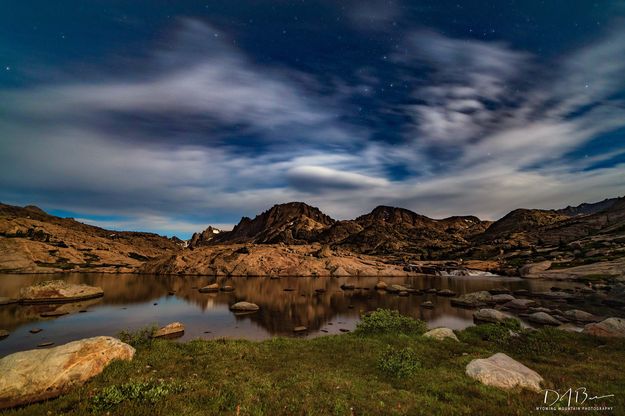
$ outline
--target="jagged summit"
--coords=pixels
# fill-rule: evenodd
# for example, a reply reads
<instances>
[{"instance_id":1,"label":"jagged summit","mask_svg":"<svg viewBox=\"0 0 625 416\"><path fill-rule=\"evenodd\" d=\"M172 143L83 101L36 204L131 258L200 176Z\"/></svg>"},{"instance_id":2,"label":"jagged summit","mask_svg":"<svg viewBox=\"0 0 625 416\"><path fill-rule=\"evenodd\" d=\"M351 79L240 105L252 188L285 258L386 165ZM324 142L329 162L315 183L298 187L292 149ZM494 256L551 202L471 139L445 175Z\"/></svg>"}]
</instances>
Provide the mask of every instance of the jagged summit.
<instances>
[{"instance_id":1,"label":"jagged summit","mask_svg":"<svg viewBox=\"0 0 625 416\"><path fill-rule=\"evenodd\" d=\"M323 213L317 208L302 202L291 202L275 205L268 210L258 215L253 219L244 216L231 232L224 232L214 239L215 242L224 243L239 243L243 242L260 243L273 243L302 244L312 241L317 234L334 223L336 221Z\"/></svg>"}]
</instances>

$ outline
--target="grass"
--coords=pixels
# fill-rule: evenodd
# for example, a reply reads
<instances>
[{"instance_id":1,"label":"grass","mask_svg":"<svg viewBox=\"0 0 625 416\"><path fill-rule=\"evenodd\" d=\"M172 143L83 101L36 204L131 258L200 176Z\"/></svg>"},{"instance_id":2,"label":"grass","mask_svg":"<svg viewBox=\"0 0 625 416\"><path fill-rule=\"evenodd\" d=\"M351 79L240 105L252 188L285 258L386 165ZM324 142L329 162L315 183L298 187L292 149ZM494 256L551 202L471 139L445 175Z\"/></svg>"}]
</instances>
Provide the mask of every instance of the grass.
<instances>
[{"instance_id":1,"label":"grass","mask_svg":"<svg viewBox=\"0 0 625 416\"><path fill-rule=\"evenodd\" d=\"M135 345L137 352L132 362L115 362L90 382L57 399L5 412L9 415L205 415L523 415L531 414L542 402L544 394L525 391L504 391L482 385L465 375L465 367L473 359L487 357L496 352L504 352L541 374L546 380L545 387L562 390L584 386L595 395L616 394L602 403L616 408L615 415L625 411L625 348L622 340L603 339L551 329L524 332L513 324L491 324L472 327L458 333L461 343L450 340L438 341L420 336L422 323L407 324L404 317L385 311L378 311L366 317L354 333L310 339L276 338L262 342L234 340L197 340L184 343L148 339L146 330L138 334L125 334L125 340Z\"/></svg>"}]
</instances>

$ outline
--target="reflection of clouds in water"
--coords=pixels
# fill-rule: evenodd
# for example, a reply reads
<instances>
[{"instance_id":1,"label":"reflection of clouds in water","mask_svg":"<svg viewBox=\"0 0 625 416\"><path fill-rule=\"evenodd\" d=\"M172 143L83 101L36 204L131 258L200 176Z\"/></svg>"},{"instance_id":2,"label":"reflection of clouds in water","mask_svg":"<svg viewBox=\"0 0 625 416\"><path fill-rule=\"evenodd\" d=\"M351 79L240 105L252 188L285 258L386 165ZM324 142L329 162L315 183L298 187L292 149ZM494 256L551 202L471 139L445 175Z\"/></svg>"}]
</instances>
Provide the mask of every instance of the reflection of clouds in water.
<instances>
[{"instance_id":1,"label":"reflection of clouds in water","mask_svg":"<svg viewBox=\"0 0 625 416\"><path fill-rule=\"evenodd\" d=\"M0 355L19 350L32 348L44 338L58 344L85 337L101 335L117 335L120 330L135 330L153 325L163 325L176 321L184 323L186 328L182 341L198 338L230 337L258 340L277 335L291 335L295 326L303 325L309 327L309 337L338 332L340 328L352 330L356 326L361 313L379 308L395 309L403 314L427 321L429 327L445 326L454 329L461 329L472 324L472 310L451 307L450 299L429 294L401 297L372 289L379 279L390 284L399 284L419 289L451 289L459 294L505 286L511 289L525 288L534 291L548 291L551 286L571 287L575 284L564 282L533 281L506 278L440 277L429 276L382 278L373 277L323 278L316 279L296 277L273 280L261 277L199 277L87 274L65 275L0 275L0 296L17 296L20 288L40 281L59 278L75 283L84 283L104 288L105 296L89 307L89 313L80 314L72 303L65 306L71 314L57 319L42 321L38 314L21 305L0 306L0 326L10 330L12 335L0 343ZM229 305L243 300L259 304L260 310L253 314L236 316L229 309ZM235 287L235 292L199 293L198 288L214 282ZM428 299L434 303L434 309L419 308L420 304ZM43 328L41 335L28 334L28 330L35 326ZM353 283L357 289L344 291L339 287L344 283ZM314 291L318 288L325 288L326 292L319 294ZM168 297L170 290L176 293Z\"/></svg>"}]
</instances>

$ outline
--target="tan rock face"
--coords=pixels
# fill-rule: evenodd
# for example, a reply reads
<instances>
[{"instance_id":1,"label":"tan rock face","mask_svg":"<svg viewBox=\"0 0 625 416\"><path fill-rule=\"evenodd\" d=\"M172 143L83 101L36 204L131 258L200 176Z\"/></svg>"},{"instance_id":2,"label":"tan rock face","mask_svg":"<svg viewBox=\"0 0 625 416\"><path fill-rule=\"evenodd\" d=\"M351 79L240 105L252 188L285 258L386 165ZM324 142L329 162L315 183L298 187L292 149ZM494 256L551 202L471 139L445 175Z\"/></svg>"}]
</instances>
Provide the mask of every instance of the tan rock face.
<instances>
[{"instance_id":1,"label":"tan rock face","mask_svg":"<svg viewBox=\"0 0 625 416\"><path fill-rule=\"evenodd\" d=\"M103 292L102 288L85 285L72 284L61 280L50 280L27 287L20 290L20 300L25 303L67 302L95 298L103 296Z\"/></svg>"},{"instance_id":2,"label":"tan rock face","mask_svg":"<svg viewBox=\"0 0 625 416\"><path fill-rule=\"evenodd\" d=\"M476 359L471 361L466 368L466 374L484 384L503 389L522 388L538 392L542 391L540 385L544 380L539 374L520 363L503 353L497 353L486 359Z\"/></svg>"},{"instance_id":3,"label":"tan rock face","mask_svg":"<svg viewBox=\"0 0 625 416\"><path fill-rule=\"evenodd\" d=\"M49 349L31 350L12 354L0 359L0 409L26 404L59 396L73 387L82 384L91 378L101 373L105 367L115 360L131 360L135 352L134 348L114 338L102 336L75 341L64 345Z\"/></svg>"},{"instance_id":4,"label":"tan rock face","mask_svg":"<svg viewBox=\"0 0 625 416\"><path fill-rule=\"evenodd\" d=\"M404 271L402 266L385 263L382 259L371 256L361 255L357 256L350 253L335 253L330 257L319 258L315 255L321 248L320 244L286 246L277 244L230 244L203 247L147 262L140 271L144 273L187 275L234 276L320 276L329 277L366 276L405 276L416 275L416 273Z\"/></svg>"},{"instance_id":5,"label":"tan rock face","mask_svg":"<svg viewBox=\"0 0 625 416\"><path fill-rule=\"evenodd\" d=\"M528 278L535 278L538 273L543 272L547 270L551 267L552 263L549 261L545 261L537 263L529 264L523 266L519 269L519 273L521 277Z\"/></svg>"},{"instance_id":6,"label":"tan rock face","mask_svg":"<svg viewBox=\"0 0 625 416\"><path fill-rule=\"evenodd\" d=\"M429 331L424 334L423 336L435 339L437 340L450 339L457 341L459 341L452 329L446 328L436 328L434 329Z\"/></svg>"},{"instance_id":7,"label":"tan rock face","mask_svg":"<svg viewBox=\"0 0 625 416\"><path fill-rule=\"evenodd\" d=\"M589 334L597 336L608 337L618 337L622 338L625 337L625 319L612 317L613 318L608 318L598 323L594 323L588 324L584 327L583 332Z\"/></svg>"}]
</instances>

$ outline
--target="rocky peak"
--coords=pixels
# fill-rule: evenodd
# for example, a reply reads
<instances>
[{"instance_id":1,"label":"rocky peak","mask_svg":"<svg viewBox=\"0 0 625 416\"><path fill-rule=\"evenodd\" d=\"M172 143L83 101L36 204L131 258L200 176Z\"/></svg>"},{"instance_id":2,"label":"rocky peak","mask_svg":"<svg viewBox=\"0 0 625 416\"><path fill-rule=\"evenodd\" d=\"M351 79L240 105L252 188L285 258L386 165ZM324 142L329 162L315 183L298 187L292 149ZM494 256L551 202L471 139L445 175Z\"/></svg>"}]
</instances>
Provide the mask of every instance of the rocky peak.
<instances>
[{"instance_id":1,"label":"rocky peak","mask_svg":"<svg viewBox=\"0 0 625 416\"><path fill-rule=\"evenodd\" d=\"M575 207L571 206L567 206L566 208L557 210L558 213L572 217L583 215L590 215L601 212L605 210L609 209L624 198L610 198L599 202L593 203L583 203Z\"/></svg>"},{"instance_id":2,"label":"rocky peak","mask_svg":"<svg viewBox=\"0 0 625 416\"><path fill-rule=\"evenodd\" d=\"M393 225L403 225L412 226L421 225L425 223L432 223L435 221L423 215L421 215L407 209L388 206L377 206L371 213L360 216L355 221L362 225L368 225L374 222L380 222Z\"/></svg>"},{"instance_id":3,"label":"rocky peak","mask_svg":"<svg viewBox=\"0 0 625 416\"><path fill-rule=\"evenodd\" d=\"M313 241L319 233L335 222L332 218L326 215L317 208L301 202L292 202L277 205L251 219L244 216L231 232L223 233L214 241L223 242L283 243L300 244Z\"/></svg>"},{"instance_id":4,"label":"rocky peak","mask_svg":"<svg viewBox=\"0 0 625 416\"><path fill-rule=\"evenodd\" d=\"M194 233L191 238L188 242L188 247L192 248L200 246L209 244L216 237L222 232L220 230L210 226L200 233Z\"/></svg>"}]
</instances>

